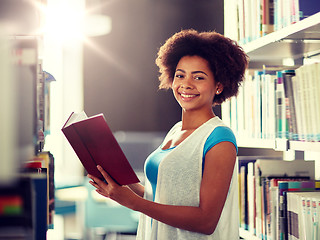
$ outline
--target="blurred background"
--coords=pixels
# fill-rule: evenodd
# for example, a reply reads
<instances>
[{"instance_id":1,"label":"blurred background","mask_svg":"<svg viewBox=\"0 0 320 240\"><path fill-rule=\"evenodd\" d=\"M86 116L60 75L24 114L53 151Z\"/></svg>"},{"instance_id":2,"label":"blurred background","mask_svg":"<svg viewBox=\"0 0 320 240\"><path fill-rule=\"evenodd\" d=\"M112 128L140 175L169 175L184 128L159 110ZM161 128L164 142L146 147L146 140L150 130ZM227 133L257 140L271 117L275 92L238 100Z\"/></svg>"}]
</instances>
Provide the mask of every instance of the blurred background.
<instances>
[{"instance_id":1,"label":"blurred background","mask_svg":"<svg viewBox=\"0 0 320 240\"><path fill-rule=\"evenodd\" d=\"M0 108L1 112L0 127L1 132L0 157L0 192L8 187L25 161L32 159L40 152L49 152L54 159L55 205L54 227L47 232L48 239L90 239L98 236L105 239L106 233L121 232L134 234L139 216L93 194L87 183L84 170L77 157L60 131L71 112L85 111L88 116L103 113L116 137L141 181L143 181L143 164L145 159L161 142L164 135L181 117L181 111L170 90L158 90L158 70L155 64L156 55L159 48L171 35L183 29L193 28L199 31L214 30L223 34L224 22L224 0L22 0L0 0L0 85ZM46 122L39 121L38 115L43 114L39 110L38 87L45 80ZM215 108L216 115L220 115L220 108ZM39 124L43 131L39 138ZM108 239L116 236L111 234Z\"/></svg>"},{"instance_id":2,"label":"blurred background","mask_svg":"<svg viewBox=\"0 0 320 240\"><path fill-rule=\"evenodd\" d=\"M89 39L96 50L85 44L83 53L84 59L83 69L84 77L84 109L90 115L99 112L104 112L115 130L142 131L167 131L180 117L181 112L174 100L170 91L158 91L158 70L155 64L156 55L159 48L171 35L182 29L192 28L202 31L215 30L223 34L223 1L202 0L198 1L192 0L138 0L134 1L124 0L112 1L99 1L103 4L97 11L111 18L112 29L109 34ZM98 2L88 0L88 8L92 4Z\"/></svg>"}]
</instances>

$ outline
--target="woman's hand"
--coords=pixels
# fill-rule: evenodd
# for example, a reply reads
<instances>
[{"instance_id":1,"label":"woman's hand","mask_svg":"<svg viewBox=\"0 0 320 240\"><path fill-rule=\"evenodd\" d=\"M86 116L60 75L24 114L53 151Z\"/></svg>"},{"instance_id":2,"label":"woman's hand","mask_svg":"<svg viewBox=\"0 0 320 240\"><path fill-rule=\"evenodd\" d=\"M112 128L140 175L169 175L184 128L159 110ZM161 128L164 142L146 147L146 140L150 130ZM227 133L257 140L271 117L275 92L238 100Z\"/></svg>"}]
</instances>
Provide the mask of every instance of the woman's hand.
<instances>
[{"instance_id":1,"label":"woman's hand","mask_svg":"<svg viewBox=\"0 0 320 240\"><path fill-rule=\"evenodd\" d=\"M97 168L101 173L106 181L106 182L103 181L95 176L89 175L87 176L93 181L89 181L90 184L95 187L97 192L102 195L115 201L122 205L131 209L134 209L135 203L139 197L139 196L132 191L128 186L121 186L114 181L102 167L98 165Z\"/></svg>"}]
</instances>

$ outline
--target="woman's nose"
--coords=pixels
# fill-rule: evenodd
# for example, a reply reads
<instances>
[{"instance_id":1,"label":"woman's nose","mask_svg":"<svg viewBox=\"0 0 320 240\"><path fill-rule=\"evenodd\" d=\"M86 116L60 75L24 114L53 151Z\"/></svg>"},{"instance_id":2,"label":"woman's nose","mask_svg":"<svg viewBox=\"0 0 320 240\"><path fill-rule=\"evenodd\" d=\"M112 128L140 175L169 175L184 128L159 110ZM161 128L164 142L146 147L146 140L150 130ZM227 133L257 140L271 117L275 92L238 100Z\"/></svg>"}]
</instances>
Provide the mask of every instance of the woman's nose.
<instances>
[{"instance_id":1,"label":"woman's nose","mask_svg":"<svg viewBox=\"0 0 320 240\"><path fill-rule=\"evenodd\" d=\"M192 82L190 78L185 78L183 82L182 80L181 87L184 88L189 89L193 88Z\"/></svg>"}]
</instances>

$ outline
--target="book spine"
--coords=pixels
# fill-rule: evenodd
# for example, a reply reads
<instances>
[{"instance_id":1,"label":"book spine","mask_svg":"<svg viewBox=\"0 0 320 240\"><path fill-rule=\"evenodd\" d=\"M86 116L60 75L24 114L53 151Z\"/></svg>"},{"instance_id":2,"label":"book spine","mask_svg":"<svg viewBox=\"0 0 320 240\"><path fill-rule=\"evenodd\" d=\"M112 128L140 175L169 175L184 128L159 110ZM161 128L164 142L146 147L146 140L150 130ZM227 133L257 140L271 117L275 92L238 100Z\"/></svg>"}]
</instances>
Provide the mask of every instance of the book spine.
<instances>
[{"instance_id":1,"label":"book spine","mask_svg":"<svg viewBox=\"0 0 320 240\"><path fill-rule=\"evenodd\" d=\"M277 76L276 93L276 137L279 138L285 138L285 131L286 127L285 118L286 115L285 106L284 92L283 81L282 73L281 72L277 72Z\"/></svg>"},{"instance_id":2,"label":"book spine","mask_svg":"<svg viewBox=\"0 0 320 240\"><path fill-rule=\"evenodd\" d=\"M295 74L294 71L284 71L283 74L284 93L285 97L286 109L286 137L291 140L295 139L294 136L297 132L296 123L296 117L294 103L292 88L292 76L296 75Z\"/></svg>"}]
</instances>

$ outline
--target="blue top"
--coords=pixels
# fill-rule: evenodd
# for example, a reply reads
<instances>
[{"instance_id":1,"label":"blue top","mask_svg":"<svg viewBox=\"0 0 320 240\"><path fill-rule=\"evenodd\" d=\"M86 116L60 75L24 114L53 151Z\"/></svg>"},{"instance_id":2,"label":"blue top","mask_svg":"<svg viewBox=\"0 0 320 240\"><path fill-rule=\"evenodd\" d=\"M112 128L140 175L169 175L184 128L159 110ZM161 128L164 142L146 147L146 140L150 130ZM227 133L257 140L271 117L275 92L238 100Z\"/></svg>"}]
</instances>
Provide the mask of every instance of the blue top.
<instances>
[{"instance_id":1,"label":"blue top","mask_svg":"<svg viewBox=\"0 0 320 240\"><path fill-rule=\"evenodd\" d=\"M167 154L169 154L175 147L163 150L160 145L154 152L150 154L146 160L145 165L145 170L146 176L151 184L153 193L153 200L155 197L155 193L157 184L158 170L161 160L165 158ZM202 172L204 168L205 158L206 154L212 147L221 142L226 141L233 143L238 151L235 137L231 129L227 127L223 126L217 126L212 132L209 136L205 143L203 151Z\"/></svg>"}]
</instances>

